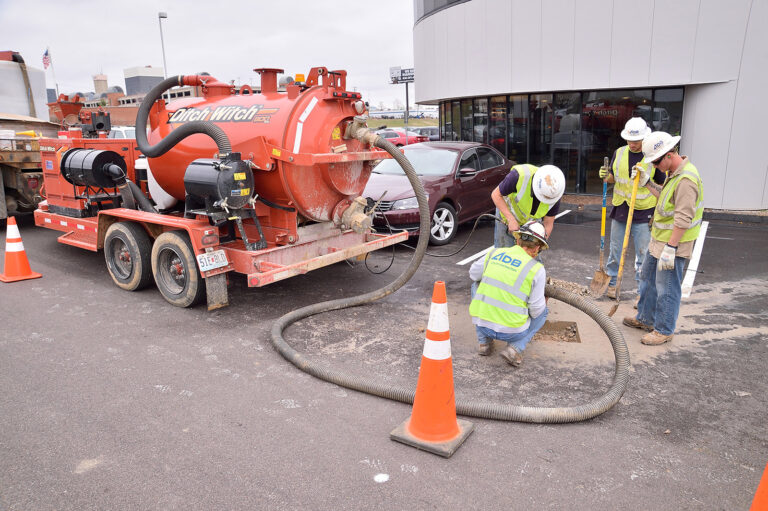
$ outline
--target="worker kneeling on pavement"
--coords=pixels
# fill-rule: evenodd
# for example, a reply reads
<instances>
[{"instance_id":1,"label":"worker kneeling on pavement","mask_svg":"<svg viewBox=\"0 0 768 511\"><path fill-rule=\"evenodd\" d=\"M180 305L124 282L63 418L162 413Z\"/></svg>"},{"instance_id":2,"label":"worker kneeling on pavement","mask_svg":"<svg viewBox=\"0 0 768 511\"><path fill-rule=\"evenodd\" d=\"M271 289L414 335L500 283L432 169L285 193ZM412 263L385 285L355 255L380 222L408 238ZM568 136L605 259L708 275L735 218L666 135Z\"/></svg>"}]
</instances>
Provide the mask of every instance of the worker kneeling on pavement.
<instances>
[{"instance_id":1,"label":"worker kneeling on pavement","mask_svg":"<svg viewBox=\"0 0 768 511\"><path fill-rule=\"evenodd\" d=\"M509 363L516 367L521 365L523 352L534 335L545 323L548 312L544 294L547 275L542 264L535 259L540 252L548 248L545 227L537 220L530 220L513 233L517 244L513 247L495 248L486 257L475 262L470 269L470 276L474 282L472 286L472 299L469 310L480 343L479 354L485 356L492 354L494 338L506 342L509 346L499 354Z\"/></svg>"},{"instance_id":2,"label":"worker kneeling on pavement","mask_svg":"<svg viewBox=\"0 0 768 511\"><path fill-rule=\"evenodd\" d=\"M494 247L515 247L513 233L530 220L541 220L548 240L553 229L555 218L559 210L561 198L565 189L565 176L559 168L553 165L546 165L539 167L529 164L514 165L500 184L491 192L491 198L497 208L497 214L504 223L496 222L494 233Z\"/></svg>"},{"instance_id":3,"label":"worker kneeling on pavement","mask_svg":"<svg viewBox=\"0 0 768 511\"><path fill-rule=\"evenodd\" d=\"M691 257L695 241L698 237L703 215L703 184L698 171L686 156L682 156L675 149L681 137L662 132L654 132L643 140L644 162L651 162L657 171L663 171L668 177L663 187L650 182L648 188L658 200L654 213L649 247L641 269L640 294L637 317L624 317L623 324L648 331L640 341L647 345L659 345L671 340L675 330L681 299L681 287L686 261ZM647 174L640 178L641 183L648 182Z\"/></svg>"}]
</instances>

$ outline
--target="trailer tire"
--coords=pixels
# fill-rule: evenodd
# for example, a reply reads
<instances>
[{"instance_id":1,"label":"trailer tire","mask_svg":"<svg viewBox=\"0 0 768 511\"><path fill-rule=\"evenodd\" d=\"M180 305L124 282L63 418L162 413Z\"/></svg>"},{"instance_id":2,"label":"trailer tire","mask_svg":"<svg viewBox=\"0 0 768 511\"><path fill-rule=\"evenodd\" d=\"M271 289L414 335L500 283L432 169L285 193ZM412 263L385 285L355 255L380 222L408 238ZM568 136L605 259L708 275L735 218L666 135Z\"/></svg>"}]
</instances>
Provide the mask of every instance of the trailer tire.
<instances>
[{"instance_id":1,"label":"trailer tire","mask_svg":"<svg viewBox=\"0 0 768 511\"><path fill-rule=\"evenodd\" d=\"M188 234L183 231L167 231L157 237L152 247L151 258L152 271L157 287L165 299L173 305L183 308L192 306L200 302L205 295L205 285L204 280L198 270L196 259Z\"/></svg>"},{"instance_id":2,"label":"trailer tire","mask_svg":"<svg viewBox=\"0 0 768 511\"><path fill-rule=\"evenodd\" d=\"M115 222L107 230L104 242L104 253L107 269L114 283L119 287L128 291L136 291L147 287L152 281L152 273L150 260L152 243L148 234L140 225L130 222Z\"/></svg>"}]
</instances>

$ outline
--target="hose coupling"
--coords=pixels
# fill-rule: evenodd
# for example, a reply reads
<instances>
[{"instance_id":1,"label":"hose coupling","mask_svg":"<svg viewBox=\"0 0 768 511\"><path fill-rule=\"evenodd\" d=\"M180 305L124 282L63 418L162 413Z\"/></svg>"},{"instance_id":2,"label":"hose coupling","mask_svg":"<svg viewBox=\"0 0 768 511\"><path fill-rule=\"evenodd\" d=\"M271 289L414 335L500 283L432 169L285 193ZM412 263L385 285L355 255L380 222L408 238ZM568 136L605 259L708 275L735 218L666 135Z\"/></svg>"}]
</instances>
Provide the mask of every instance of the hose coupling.
<instances>
[{"instance_id":1,"label":"hose coupling","mask_svg":"<svg viewBox=\"0 0 768 511\"><path fill-rule=\"evenodd\" d=\"M372 131L370 129L367 125L368 116L364 115L353 117L353 122L349 123L346 128L344 138L347 139L356 139L371 146L375 146L375 142L380 137Z\"/></svg>"}]
</instances>

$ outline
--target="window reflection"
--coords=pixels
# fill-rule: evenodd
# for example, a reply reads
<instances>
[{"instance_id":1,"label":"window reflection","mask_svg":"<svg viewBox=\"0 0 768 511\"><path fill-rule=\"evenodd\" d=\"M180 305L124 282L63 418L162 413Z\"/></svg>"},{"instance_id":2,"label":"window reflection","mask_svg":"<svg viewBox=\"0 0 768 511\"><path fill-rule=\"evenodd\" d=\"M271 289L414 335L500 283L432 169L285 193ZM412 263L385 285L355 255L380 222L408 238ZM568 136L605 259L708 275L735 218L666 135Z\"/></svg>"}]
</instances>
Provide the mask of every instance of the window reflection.
<instances>
[{"instance_id":1,"label":"window reflection","mask_svg":"<svg viewBox=\"0 0 768 511\"><path fill-rule=\"evenodd\" d=\"M472 127L472 99L466 99L461 101L461 136L460 140L471 141L473 140Z\"/></svg>"},{"instance_id":2,"label":"window reflection","mask_svg":"<svg viewBox=\"0 0 768 511\"><path fill-rule=\"evenodd\" d=\"M508 138L508 151L507 155L509 159L517 163L528 163L528 95L516 95L509 97Z\"/></svg>"},{"instance_id":3,"label":"window reflection","mask_svg":"<svg viewBox=\"0 0 768 511\"><path fill-rule=\"evenodd\" d=\"M553 110L553 154L551 162L562 170L566 178L566 190L576 192L583 191L584 183L579 178L580 158L582 142L591 142L591 134L580 130L581 93L562 93L554 95Z\"/></svg>"},{"instance_id":4,"label":"window reflection","mask_svg":"<svg viewBox=\"0 0 768 511\"><path fill-rule=\"evenodd\" d=\"M473 127L474 141L476 142L487 143L488 139L488 103L487 99L478 99L474 101L473 118Z\"/></svg>"},{"instance_id":5,"label":"window reflection","mask_svg":"<svg viewBox=\"0 0 768 511\"><path fill-rule=\"evenodd\" d=\"M530 95L529 104L530 131L529 136L529 155L528 162L537 165L549 163L551 159L552 125L553 117L553 112L552 108L553 98L553 94L538 94L534 95Z\"/></svg>"},{"instance_id":6,"label":"window reflection","mask_svg":"<svg viewBox=\"0 0 768 511\"><path fill-rule=\"evenodd\" d=\"M489 144L496 148L502 154L507 154L506 147L506 125L507 113L506 96L497 96L491 98L490 103L489 138Z\"/></svg>"},{"instance_id":7,"label":"window reflection","mask_svg":"<svg viewBox=\"0 0 768 511\"><path fill-rule=\"evenodd\" d=\"M461 102L455 101L452 104L452 131L451 140L457 141L462 139L460 136L461 110L460 103Z\"/></svg>"}]
</instances>

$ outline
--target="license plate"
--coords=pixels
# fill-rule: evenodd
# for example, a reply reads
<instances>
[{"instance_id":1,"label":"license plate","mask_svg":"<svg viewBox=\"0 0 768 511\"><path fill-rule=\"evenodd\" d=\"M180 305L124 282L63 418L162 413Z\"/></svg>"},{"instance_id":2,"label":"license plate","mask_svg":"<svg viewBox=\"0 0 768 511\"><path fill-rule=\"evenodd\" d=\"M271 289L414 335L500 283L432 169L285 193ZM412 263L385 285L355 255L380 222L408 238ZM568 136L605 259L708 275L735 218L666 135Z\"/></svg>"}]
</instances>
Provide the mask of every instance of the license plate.
<instances>
[{"instance_id":1,"label":"license plate","mask_svg":"<svg viewBox=\"0 0 768 511\"><path fill-rule=\"evenodd\" d=\"M197 255L197 260L201 270L203 272L212 270L229 265L225 251L221 249Z\"/></svg>"}]
</instances>

